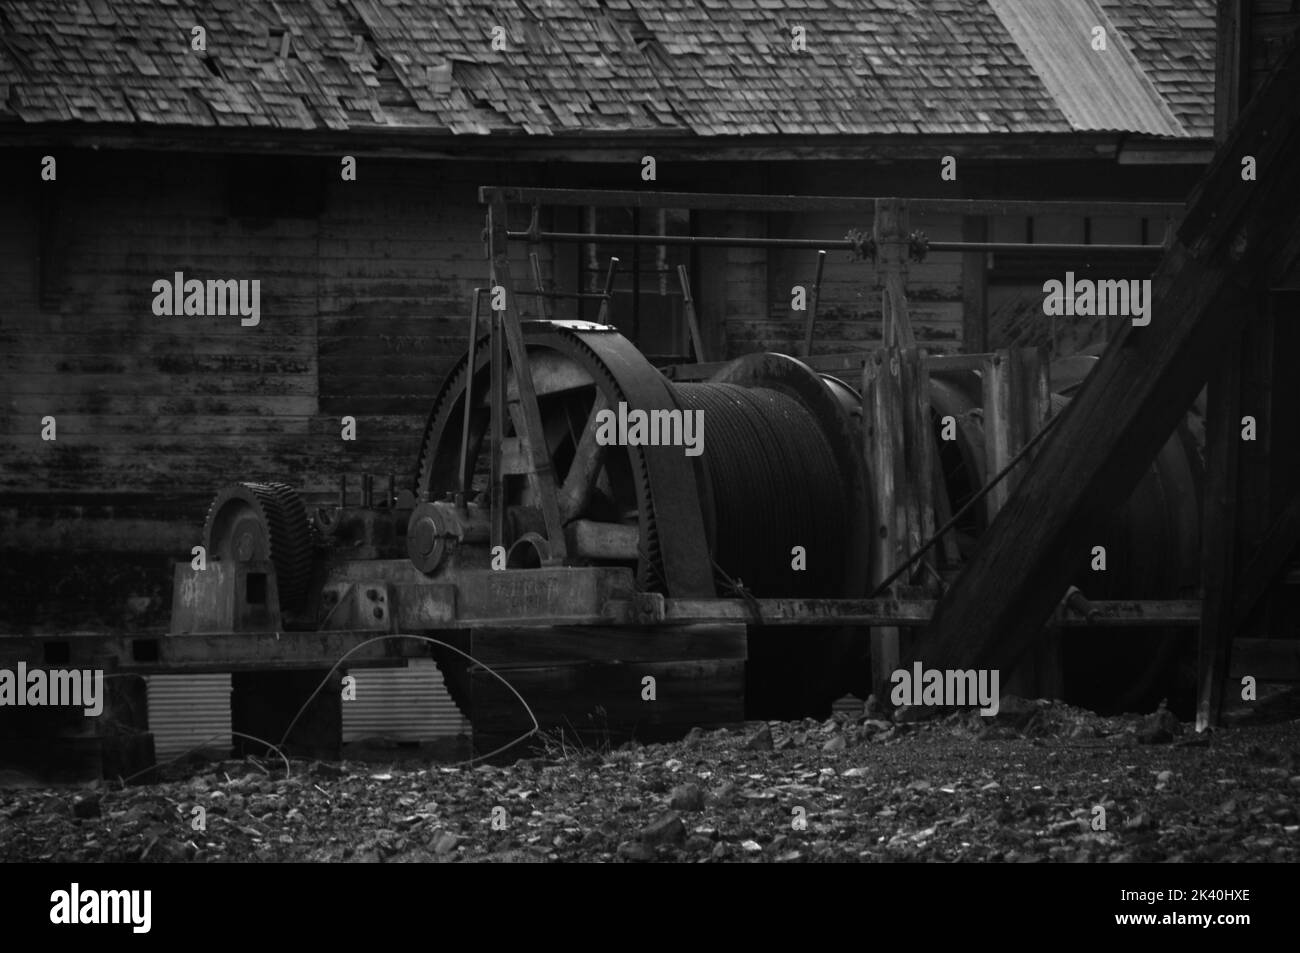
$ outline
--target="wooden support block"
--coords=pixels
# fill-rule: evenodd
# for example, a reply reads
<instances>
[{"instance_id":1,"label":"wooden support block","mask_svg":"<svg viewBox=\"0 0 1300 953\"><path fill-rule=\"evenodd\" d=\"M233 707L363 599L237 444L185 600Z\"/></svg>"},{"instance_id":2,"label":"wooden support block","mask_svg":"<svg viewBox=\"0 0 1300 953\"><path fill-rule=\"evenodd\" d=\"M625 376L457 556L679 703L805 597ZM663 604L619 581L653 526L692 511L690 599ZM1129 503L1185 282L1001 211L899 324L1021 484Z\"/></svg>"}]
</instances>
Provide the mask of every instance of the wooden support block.
<instances>
[{"instance_id":1,"label":"wooden support block","mask_svg":"<svg viewBox=\"0 0 1300 953\"><path fill-rule=\"evenodd\" d=\"M571 550L575 556L588 559L615 560L634 560L638 558L640 535L638 526L578 519L568 524L565 529Z\"/></svg>"}]
</instances>

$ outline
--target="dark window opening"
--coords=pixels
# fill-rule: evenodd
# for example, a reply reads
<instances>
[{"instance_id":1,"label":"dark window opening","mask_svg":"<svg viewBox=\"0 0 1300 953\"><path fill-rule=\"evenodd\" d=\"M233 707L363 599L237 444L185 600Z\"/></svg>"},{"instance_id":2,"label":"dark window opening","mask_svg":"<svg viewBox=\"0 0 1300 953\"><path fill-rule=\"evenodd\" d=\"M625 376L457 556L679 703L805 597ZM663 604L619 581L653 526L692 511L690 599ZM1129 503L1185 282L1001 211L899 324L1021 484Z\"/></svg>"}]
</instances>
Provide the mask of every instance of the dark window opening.
<instances>
[{"instance_id":1,"label":"dark window opening","mask_svg":"<svg viewBox=\"0 0 1300 953\"><path fill-rule=\"evenodd\" d=\"M620 258L607 320L621 330L651 361L690 361L689 335L685 327L682 291L677 271L679 264L691 268L690 246L640 244L612 241L583 244L579 266L581 290L594 293L603 291L612 256ZM603 208L588 207L584 214L584 231L589 234L690 235L690 217L687 210ZM600 309L599 301L586 300L581 303L581 318L595 321ZM694 297L698 299L699 277L688 273Z\"/></svg>"}]
</instances>

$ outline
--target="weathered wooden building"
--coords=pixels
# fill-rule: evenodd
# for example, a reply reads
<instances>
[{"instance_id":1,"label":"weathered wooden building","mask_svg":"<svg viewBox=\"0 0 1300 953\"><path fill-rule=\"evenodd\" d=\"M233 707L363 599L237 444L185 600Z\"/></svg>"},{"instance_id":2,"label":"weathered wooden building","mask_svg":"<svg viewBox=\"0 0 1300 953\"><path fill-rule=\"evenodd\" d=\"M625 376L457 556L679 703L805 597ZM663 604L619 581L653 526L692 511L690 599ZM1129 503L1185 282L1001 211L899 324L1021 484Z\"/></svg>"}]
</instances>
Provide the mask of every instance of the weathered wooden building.
<instances>
[{"instance_id":1,"label":"weathered wooden building","mask_svg":"<svg viewBox=\"0 0 1300 953\"><path fill-rule=\"evenodd\" d=\"M420 424L441 374L462 347L471 288L486 283L476 186L506 184L806 193L1179 200L1208 155L1212 135L1213 13L1209 0L1053 3L1053 13L1013 0L764 4L558 0L540 5L362 0L255 7L222 1L169 5L121 0L50 1L0 8L0 166L0 338L3 342L0 514L6 557L4 614L10 626L159 620L168 592L163 562L189 552L213 487L239 478L283 476L311 495L334 494L339 472L408 473ZM713 354L794 348L802 318L790 310L790 286L811 283L815 252L590 246L540 250L548 280L561 289L591 285L615 252L624 260L613 320L651 354L686 355L674 265L687 263ZM1058 267L1007 256L935 254L910 271L912 319L926 345L942 351L1046 334L1023 304ZM659 214L590 209L555 228L838 237L865 224L847 215ZM1099 218L933 218L912 223L934 238L1115 242L1159 241L1163 222ZM820 299L817 350L859 349L877 339L879 306L869 267L831 254ZM188 278L260 280L261 324L245 328L236 317L154 316L152 283L180 272ZM1097 327L1059 329L1058 351L1094 343ZM357 441L339 440L341 416L357 418ZM57 420L57 441L40 439L45 416ZM355 182L341 177L343 156L357 158ZM940 178L943 156L956 158L956 180ZM643 156L656 158L656 179L643 179Z\"/></svg>"},{"instance_id":2,"label":"weathered wooden building","mask_svg":"<svg viewBox=\"0 0 1300 953\"><path fill-rule=\"evenodd\" d=\"M774 6L757 0L549 0L540 4L395 0L292 0L269 7L218 0L163 5L145 0L38 1L0 6L0 515L0 626L12 629L165 625L172 561L189 558L214 488L244 478L283 478L317 501L335 497L339 473L410 476L425 415L444 371L464 347L471 289L488 283L477 186L490 184L816 194L1181 201L1213 149L1215 10L1211 0L1066 0L1048 5L1012 0L802 0ZM595 288L612 254L623 259L611 319L647 353L670 359L688 355L675 267L686 264L711 355L796 349L804 318L791 310L791 286L812 283L816 251L593 245L536 247L552 289ZM1041 283L1067 267L1049 256L935 253L909 270L910 313L920 341L934 350L987 349L1017 340L1048 344L1060 354L1098 343L1105 329L1096 323L1048 329L1041 317ZM545 213L543 225L565 231L838 238L870 224L841 213L658 212L594 208ZM911 223L935 239L1094 243L1159 243L1166 223L1114 214L1088 217L920 216ZM861 350L879 340L880 304L870 265L830 254L820 295L816 351ZM154 314L155 281L185 278L260 281L260 318ZM1112 278L1146 275L1154 261L1096 253L1086 263ZM590 303L559 302L552 316L593 318ZM356 441L341 440L342 417L356 418Z\"/></svg>"}]
</instances>

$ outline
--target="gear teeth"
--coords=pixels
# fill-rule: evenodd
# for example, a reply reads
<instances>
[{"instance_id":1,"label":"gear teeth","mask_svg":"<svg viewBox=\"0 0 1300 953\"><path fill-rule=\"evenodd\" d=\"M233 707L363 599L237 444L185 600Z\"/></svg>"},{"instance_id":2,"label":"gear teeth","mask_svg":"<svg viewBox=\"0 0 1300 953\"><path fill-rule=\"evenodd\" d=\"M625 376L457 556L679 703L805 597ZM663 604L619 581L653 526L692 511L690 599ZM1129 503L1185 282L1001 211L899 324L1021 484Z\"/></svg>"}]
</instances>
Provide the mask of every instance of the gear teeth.
<instances>
[{"instance_id":1,"label":"gear teeth","mask_svg":"<svg viewBox=\"0 0 1300 953\"><path fill-rule=\"evenodd\" d=\"M209 553L215 549L214 529L217 517L224 506L234 500L241 501L256 511L266 529L271 561L275 567L281 607L288 609L298 608L305 599L310 581L315 543L312 527L305 505L295 490L287 484L275 482L244 482L222 489L209 508L205 524L204 540Z\"/></svg>"}]
</instances>

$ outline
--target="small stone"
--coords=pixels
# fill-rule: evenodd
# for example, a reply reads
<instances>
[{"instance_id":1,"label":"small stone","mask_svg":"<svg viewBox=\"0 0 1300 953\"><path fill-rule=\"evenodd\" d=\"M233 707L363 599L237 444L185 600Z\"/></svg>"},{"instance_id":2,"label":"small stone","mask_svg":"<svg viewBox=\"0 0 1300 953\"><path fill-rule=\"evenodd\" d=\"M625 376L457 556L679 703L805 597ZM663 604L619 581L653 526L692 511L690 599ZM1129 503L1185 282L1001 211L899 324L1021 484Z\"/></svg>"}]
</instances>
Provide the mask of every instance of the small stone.
<instances>
[{"instance_id":1,"label":"small stone","mask_svg":"<svg viewBox=\"0 0 1300 953\"><path fill-rule=\"evenodd\" d=\"M758 730L747 739L742 747L746 750L759 751L773 751L773 739L771 729L767 724L763 724Z\"/></svg>"},{"instance_id":2,"label":"small stone","mask_svg":"<svg viewBox=\"0 0 1300 953\"><path fill-rule=\"evenodd\" d=\"M1157 711L1143 719L1137 734L1137 741L1142 744L1158 744L1167 743L1173 740L1174 735L1181 733L1181 724L1176 716L1166 708L1166 702L1162 701L1158 707Z\"/></svg>"},{"instance_id":3,"label":"small stone","mask_svg":"<svg viewBox=\"0 0 1300 953\"><path fill-rule=\"evenodd\" d=\"M795 742L793 737L789 735L785 735L778 741L774 743L774 751L783 751L791 748L795 746Z\"/></svg>"},{"instance_id":4,"label":"small stone","mask_svg":"<svg viewBox=\"0 0 1300 953\"><path fill-rule=\"evenodd\" d=\"M647 825L640 832L641 839L644 843L654 845L658 844L679 843L685 840L686 832L685 825L676 813L668 813Z\"/></svg>"},{"instance_id":5,"label":"small stone","mask_svg":"<svg viewBox=\"0 0 1300 953\"><path fill-rule=\"evenodd\" d=\"M1157 788L1162 788L1168 785L1173 780L1173 772L1169 770L1165 770L1157 773Z\"/></svg>"},{"instance_id":6,"label":"small stone","mask_svg":"<svg viewBox=\"0 0 1300 953\"><path fill-rule=\"evenodd\" d=\"M694 834L685 841L684 850L691 852L701 852L712 849L713 845L713 838L698 834Z\"/></svg>"},{"instance_id":7,"label":"small stone","mask_svg":"<svg viewBox=\"0 0 1300 953\"><path fill-rule=\"evenodd\" d=\"M74 817L82 819L88 819L101 816L100 796L93 794L75 797L72 803L72 812Z\"/></svg>"},{"instance_id":8,"label":"small stone","mask_svg":"<svg viewBox=\"0 0 1300 953\"><path fill-rule=\"evenodd\" d=\"M654 852L645 844L638 842L623 842L617 849L618 856L624 860L631 862L646 862L654 859Z\"/></svg>"},{"instance_id":9,"label":"small stone","mask_svg":"<svg viewBox=\"0 0 1300 953\"><path fill-rule=\"evenodd\" d=\"M823 746L822 750L825 752L839 752L844 750L847 746L846 741L843 735L837 734L828 740Z\"/></svg>"},{"instance_id":10,"label":"small stone","mask_svg":"<svg viewBox=\"0 0 1300 953\"><path fill-rule=\"evenodd\" d=\"M741 848L747 852L752 853L762 852L762 846L752 839L748 839L741 842Z\"/></svg>"},{"instance_id":11,"label":"small stone","mask_svg":"<svg viewBox=\"0 0 1300 953\"><path fill-rule=\"evenodd\" d=\"M911 724L924 720L927 716L927 710L922 706L903 705L896 709L893 714L893 719L896 724Z\"/></svg>"},{"instance_id":12,"label":"small stone","mask_svg":"<svg viewBox=\"0 0 1300 953\"><path fill-rule=\"evenodd\" d=\"M689 745L693 745L697 744L703 739L704 735L703 729L697 726L690 729L684 740Z\"/></svg>"},{"instance_id":13,"label":"small stone","mask_svg":"<svg viewBox=\"0 0 1300 953\"><path fill-rule=\"evenodd\" d=\"M997 714L990 716L998 725L1018 730L1024 729L1038 711L1038 707L1033 701L1014 695L1003 695L999 700Z\"/></svg>"},{"instance_id":14,"label":"small stone","mask_svg":"<svg viewBox=\"0 0 1300 953\"><path fill-rule=\"evenodd\" d=\"M673 810L694 812L703 811L705 804L705 796L699 785L692 783L675 786L670 793L669 806Z\"/></svg>"},{"instance_id":15,"label":"small stone","mask_svg":"<svg viewBox=\"0 0 1300 953\"><path fill-rule=\"evenodd\" d=\"M436 839L433 846L433 850L436 855L445 855L454 851L460 843L460 838L456 835L450 832L444 831Z\"/></svg>"}]
</instances>

